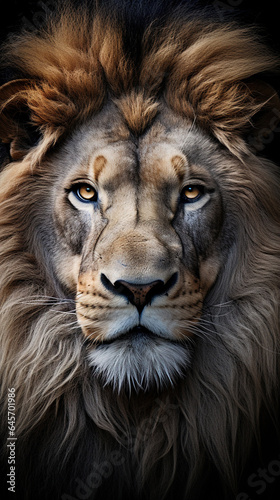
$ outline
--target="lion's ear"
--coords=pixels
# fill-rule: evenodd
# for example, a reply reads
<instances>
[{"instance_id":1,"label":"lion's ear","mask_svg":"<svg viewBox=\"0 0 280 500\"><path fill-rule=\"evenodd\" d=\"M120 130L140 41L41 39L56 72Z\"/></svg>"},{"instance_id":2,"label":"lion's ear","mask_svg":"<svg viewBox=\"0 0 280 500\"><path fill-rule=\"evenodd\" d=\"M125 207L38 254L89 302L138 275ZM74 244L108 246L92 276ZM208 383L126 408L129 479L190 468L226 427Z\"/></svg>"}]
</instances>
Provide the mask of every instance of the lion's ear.
<instances>
[{"instance_id":1,"label":"lion's ear","mask_svg":"<svg viewBox=\"0 0 280 500\"><path fill-rule=\"evenodd\" d=\"M29 92L32 87L30 80L24 79L19 79L7 83L0 87L0 138L2 142L8 146L10 155L13 160L19 160L26 154L32 145L37 141L40 134L38 128L32 122L30 118L30 112L28 106L28 96Z\"/></svg>"},{"instance_id":2,"label":"lion's ear","mask_svg":"<svg viewBox=\"0 0 280 500\"><path fill-rule=\"evenodd\" d=\"M268 144L273 141L276 130L279 131L277 127L280 121L280 99L277 93L271 85L261 81L255 81L248 84L250 93L256 104L256 113L251 118L249 124L249 132L246 138L250 147L256 151L261 151Z\"/></svg>"}]
</instances>

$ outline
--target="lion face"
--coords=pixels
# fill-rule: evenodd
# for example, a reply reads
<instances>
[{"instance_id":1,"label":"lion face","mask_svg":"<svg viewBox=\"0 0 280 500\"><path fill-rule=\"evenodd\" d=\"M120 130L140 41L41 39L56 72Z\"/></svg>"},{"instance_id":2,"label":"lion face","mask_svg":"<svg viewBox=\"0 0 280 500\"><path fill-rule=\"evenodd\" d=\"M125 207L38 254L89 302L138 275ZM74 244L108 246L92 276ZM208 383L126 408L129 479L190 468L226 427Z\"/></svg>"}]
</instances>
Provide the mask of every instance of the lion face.
<instances>
[{"instance_id":1,"label":"lion face","mask_svg":"<svg viewBox=\"0 0 280 500\"><path fill-rule=\"evenodd\" d=\"M218 185L212 172L217 156L214 145L201 135L192 131L190 122L173 117L170 111L163 111L150 129L137 141L131 136L115 106L111 104L88 124L75 133L71 139L72 148L66 144L55 162L59 173L56 185L54 217L56 237L59 249L54 256L56 271L62 283L76 295L76 309L78 320L89 349L88 361L107 383L112 383L119 388L126 384L145 388L156 383L160 386L180 375L189 364L193 334L202 314L205 298L216 277L222 262L221 252L218 243L223 223L221 198ZM204 148L208 150L207 159L203 152ZM209 161L209 147L213 157Z\"/></svg>"},{"instance_id":2,"label":"lion face","mask_svg":"<svg viewBox=\"0 0 280 500\"><path fill-rule=\"evenodd\" d=\"M164 30L145 28L137 43L133 38L133 50L126 52L126 31L97 9L96 16L66 11L49 28L49 37L23 35L8 42L5 49L10 65L26 77L8 82L0 88L1 111L0 138L9 148L10 159L24 162L16 171L19 178L21 169L30 175L25 186L29 205L24 205L24 212L29 214L30 224L24 216L18 223L21 230L27 224L29 231L19 246L28 250L44 268L44 279L39 288L53 295L61 292L60 284L75 300L76 315L87 345L89 362L105 381L120 388L126 385L145 388L153 384L162 385L182 374L188 365L199 323L205 327L208 294L228 257L234 260L232 246L238 226L237 219L247 215L237 200L252 200L254 172L246 165L255 163L245 137L262 137L264 126L273 131L277 124L279 101L272 87L259 80L260 73L267 73L278 65L276 58L248 31L233 26L229 29L201 19L195 21L191 18L179 23L167 18ZM29 193L38 181L44 189L36 193L38 204ZM230 300L230 296L215 294L219 286L212 288L217 303ZM224 279L221 271L218 285L231 281L231 273ZM53 146L67 138L59 150ZM53 201L51 223L49 200ZM30 117L25 124L26 110ZM81 31L72 30L80 24Z\"/></svg>"}]
</instances>

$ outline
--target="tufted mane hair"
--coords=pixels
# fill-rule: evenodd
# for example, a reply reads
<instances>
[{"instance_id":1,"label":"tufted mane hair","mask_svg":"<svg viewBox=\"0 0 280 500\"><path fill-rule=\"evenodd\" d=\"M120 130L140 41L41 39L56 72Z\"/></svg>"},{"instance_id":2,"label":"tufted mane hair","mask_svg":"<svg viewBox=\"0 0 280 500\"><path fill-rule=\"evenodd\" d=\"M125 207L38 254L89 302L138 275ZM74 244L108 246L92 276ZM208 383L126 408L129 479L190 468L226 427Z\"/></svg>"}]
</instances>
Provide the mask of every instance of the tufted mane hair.
<instances>
[{"instance_id":1,"label":"tufted mane hair","mask_svg":"<svg viewBox=\"0 0 280 500\"><path fill-rule=\"evenodd\" d=\"M117 7L118 2L97 2L92 10L62 6L41 31L24 31L11 37L3 47L2 63L11 68L16 78L0 87L0 139L10 147L10 157L0 175L0 341L1 410L0 429L6 445L7 419L7 388L12 387L16 390L17 481L28 500L39 499L70 500L69 492L92 474L92 463L100 457L99 470L119 453L118 465L110 470L108 482L117 485L113 492L101 483L101 496L91 498L120 500L123 491L130 491L130 499L186 498L190 500L208 497L208 484L218 485L216 499L234 499L251 449L257 455L263 444L262 427L268 424L274 432L279 420L279 247L279 172L274 164L253 154L245 139L275 115L280 101L266 80L267 74L277 67L277 59L252 30L227 21L223 23L182 7L168 10L160 16L139 17L140 28L134 29L133 18ZM208 297L196 345L193 364L186 378L179 381L177 386L157 394L117 394L94 378L86 362L86 348L81 338L81 332L73 318L73 301L67 298L51 268L47 253L50 243L44 240L39 198L47 183L55 183L55 161L47 156L48 151L104 106L110 99L116 103L133 135L139 135L152 124L164 101L178 114L188 118L214 138L225 154L224 171L219 173L236 209L232 215L236 229L224 268ZM62 482L59 497L55 495L57 477ZM182 497L176 496L174 483L181 487ZM141 498L142 484L147 495Z\"/></svg>"},{"instance_id":2,"label":"tufted mane hair","mask_svg":"<svg viewBox=\"0 0 280 500\"><path fill-rule=\"evenodd\" d=\"M62 7L41 32L25 32L11 38L3 48L4 61L24 77L16 82L11 90L9 85L1 90L2 112L8 112L25 104L30 111L30 122L50 137L50 142L55 141L75 124L98 112L108 99L115 99L133 134L140 134L150 125L158 110L160 99L164 99L175 112L196 121L196 124L209 131L229 147L239 146L237 138L247 132L253 117L262 115L272 109L278 100L272 88L261 81L260 75L274 70L278 63L276 56L260 41L252 29L238 26L232 22L221 23L204 15L177 9L171 14L166 4L166 13L160 21L146 19L138 32L133 29L132 20L114 6L113 13L99 6L89 12L86 8L74 9L69 6ZM7 127L12 137L18 124L7 119L1 123L0 136L7 142Z\"/></svg>"}]
</instances>

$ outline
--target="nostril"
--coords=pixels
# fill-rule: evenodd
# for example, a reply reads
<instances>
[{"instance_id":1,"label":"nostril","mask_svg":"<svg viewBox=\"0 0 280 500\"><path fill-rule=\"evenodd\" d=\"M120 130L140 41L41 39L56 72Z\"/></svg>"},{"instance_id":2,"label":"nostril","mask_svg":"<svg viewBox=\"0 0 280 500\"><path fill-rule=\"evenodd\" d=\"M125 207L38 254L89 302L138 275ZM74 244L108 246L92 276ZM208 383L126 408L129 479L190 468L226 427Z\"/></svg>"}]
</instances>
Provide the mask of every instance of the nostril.
<instances>
[{"instance_id":1,"label":"nostril","mask_svg":"<svg viewBox=\"0 0 280 500\"><path fill-rule=\"evenodd\" d=\"M178 273L174 273L169 280L165 283L161 280L156 280L149 283L143 284L137 284L128 282L124 280L117 280L113 285L110 281L103 273L101 276L101 281L103 285L106 289L115 294L121 295L126 297L131 303L137 307L140 314L146 305L150 304L154 297L166 294L176 283L178 278Z\"/></svg>"},{"instance_id":2,"label":"nostril","mask_svg":"<svg viewBox=\"0 0 280 500\"><path fill-rule=\"evenodd\" d=\"M115 285L115 290L121 295L125 296L132 304L134 300L134 294L133 292L128 285L130 284L126 282L121 280L119 280L115 282L114 287Z\"/></svg>"}]
</instances>

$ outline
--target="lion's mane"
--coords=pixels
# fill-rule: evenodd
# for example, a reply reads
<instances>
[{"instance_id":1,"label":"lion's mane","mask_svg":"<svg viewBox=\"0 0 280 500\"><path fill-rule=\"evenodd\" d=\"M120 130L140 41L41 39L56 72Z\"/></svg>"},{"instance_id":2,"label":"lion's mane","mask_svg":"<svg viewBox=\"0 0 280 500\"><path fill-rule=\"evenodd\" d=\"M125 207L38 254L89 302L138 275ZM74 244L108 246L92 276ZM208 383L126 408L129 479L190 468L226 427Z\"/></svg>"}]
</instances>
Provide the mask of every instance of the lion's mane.
<instances>
[{"instance_id":1,"label":"lion's mane","mask_svg":"<svg viewBox=\"0 0 280 500\"><path fill-rule=\"evenodd\" d=\"M5 58L21 77L14 84L7 83L0 91L2 105L0 133L3 141L10 144L13 161L8 160L1 174L0 197L0 274L1 326L2 436L7 437L7 389L13 387L16 393L17 487L23 498L126 498L160 498L180 492L178 498L203 499L211 487L217 498L228 498L240 488L238 482L252 451L262 449L264 425L277 426L279 380L279 203L277 199L279 182L276 166L253 153L243 139L255 117L276 105L266 86L252 77L275 68L275 59L250 30L229 23L221 24L194 13L174 12L159 22L138 27L133 44L128 26L132 19L123 22L123 12L112 15L97 10L93 16L85 11L67 9L41 32L23 32L5 45ZM87 365L81 333L74 321L73 303L67 299L48 263L48 242L44 241L38 208L40 188L33 192L34 183L39 187L43 176L53 182L54 174L44 158L77 125L102 108L109 95L117 102L133 132L140 135L157 112L157 95L163 95L168 105L179 114L190 118L239 158L243 168L232 175L231 186L225 185L238 199L239 210L232 214L237 230L229 247L227 262L208 297L194 352L193 364L185 379L158 394L117 394L93 377ZM36 143L30 146L24 123L27 111L29 124L36 133ZM38 161L41 165L40 175L35 174Z\"/></svg>"}]
</instances>

